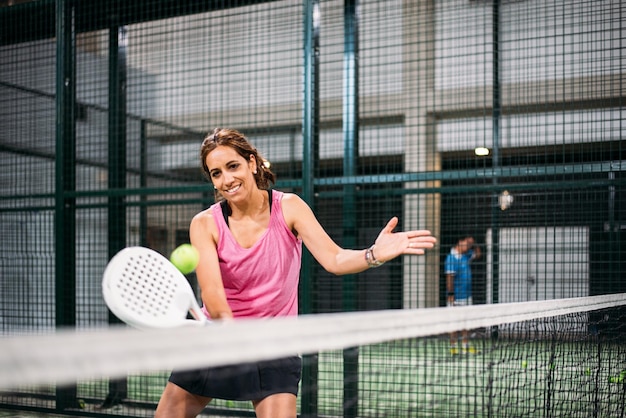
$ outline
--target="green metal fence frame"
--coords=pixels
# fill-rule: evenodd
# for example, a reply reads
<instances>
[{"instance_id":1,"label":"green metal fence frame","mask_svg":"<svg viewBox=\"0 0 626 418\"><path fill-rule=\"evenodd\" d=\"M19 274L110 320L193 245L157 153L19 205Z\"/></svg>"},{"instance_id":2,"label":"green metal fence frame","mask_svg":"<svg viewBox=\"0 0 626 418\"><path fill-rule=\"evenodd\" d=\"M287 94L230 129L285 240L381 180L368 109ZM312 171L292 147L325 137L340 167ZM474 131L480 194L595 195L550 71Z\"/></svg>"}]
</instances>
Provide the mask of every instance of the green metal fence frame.
<instances>
[{"instance_id":1,"label":"green metal fence frame","mask_svg":"<svg viewBox=\"0 0 626 418\"><path fill-rule=\"evenodd\" d=\"M109 219L121 220L109 224L109 257L125 246L125 209L137 205L143 208L165 202L147 201L145 197L174 191L178 193L205 193L206 185L169 188L145 188L145 164L139 170L144 178L139 189L126 189L127 168L119 162L126 159L126 120L129 116L126 108L125 85L126 71L124 38L125 26L136 23L262 3L266 1L241 0L234 2L188 0L160 0L157 8L154 1L99 0L88 2L73 0L40 0L0 9L0 46L56 37L56 110L55 193L39 197L54 199L55 227L55 245L56 323L58 327L76 326L75 284L76 212L80 208L107 206ZM499 1L493 1L493 79L492 116L494 143L493 167L467 170L395 173L388 175L357 175L357 159L359 122L358 93L358 0L346 0L344 11L344 86L343 99L344 177L317 178L319 163L319 129L320 117L319 70L320 26L318 14L319 0L303 0L304 10L304 72L302 130L304 144L302 157L303 175L301 180L279 181L277 186L302 190L302 198L315 208L316 191L327 186L341 186L342 192L318 192L319 197L343 197L346 214L355 213L356 186L366 184L428 182L462 179L490 179L492 183L478 186L481 191L491 194L494 200L492 218L494 243L498 240L499 213L496 207L498 194L503 190L522 189L531 185L520 183L512 185L500 180L512 177L539 177L558 174L605 173L606 179L542 183L543 188L575 188L588 186L612 188L626 186L626 179L615 179L614 172L626 172L626 161L621 160L579 164L558 164L528 167L502 167L499 160L499 136L501 115L525 111L519 108L509 109L501 105L499 74ZM76 98L76 36L81 33L109 29L109 104L109 161L109 189L104 191L77 191L75 180L76 113L79 105ZM313 303L306 289L312 285L314 273L313 261L309 253L305 252L302 271L301 313L314 313ZM460 186L445 186L359 193L409 195L468 191ZM56 389L57 411L74 406L76 402L76 387ZM356 416L358 406L350 402L358 392L357 379L347 379L355 384L344 389L344 416ZM316 386L317 362L316 356L308 356L304 361L303 385ZM303 390L302 416L316 416L317 395L312 390ZM356 220L344 215L344 243L348 246L355 243ZM358 353L347 349L344 355L346 378L358 371ZM111 396L123 396L126 382L110 382ZM494 255L494 275L493 302L497 302L498 253ZM107 198L107 203L83 205L79 200L91 197ZM354 281L349 277L343 282L347 294L354 293ZM608 248L620 244L612 228ZM31 21L32 26L17 29L15 22ZM25 196L1 196L2 200L20 199ZM126 198L138 195L142 198L138 202L130 202ZM190 200L168 200L167 204L186 203ZM614 105L622 106L623 99L616 96ZM13 211L36 209L27 207L7 209ZM351 301L345 300L346 309L352 309ZM437 118L446 118L452 115L432 115ZM148 121L142 121L143 132Z\"/></svg>"}]
</instances>

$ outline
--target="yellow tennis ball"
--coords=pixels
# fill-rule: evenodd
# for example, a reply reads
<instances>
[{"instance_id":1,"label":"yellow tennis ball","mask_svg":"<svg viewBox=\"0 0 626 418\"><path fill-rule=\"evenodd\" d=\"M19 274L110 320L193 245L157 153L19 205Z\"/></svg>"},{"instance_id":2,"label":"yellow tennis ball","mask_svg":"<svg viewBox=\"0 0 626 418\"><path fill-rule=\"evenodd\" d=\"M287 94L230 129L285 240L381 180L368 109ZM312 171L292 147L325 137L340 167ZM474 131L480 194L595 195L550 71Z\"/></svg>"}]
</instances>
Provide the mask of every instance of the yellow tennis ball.
<instances>
[{"instance_id":1,"label":"yellow tennis ball","mask_svg":"<svg viewBox=\"0 0 626 418\"><path fill-rule=\"evenodd\" d=\"M173 251L170 256L170 260L175 267L184 274L188 274L194 271L198 264L199 260L199 253L196 248L189 244L182 244Z\"/></svg>"}]
</instances>

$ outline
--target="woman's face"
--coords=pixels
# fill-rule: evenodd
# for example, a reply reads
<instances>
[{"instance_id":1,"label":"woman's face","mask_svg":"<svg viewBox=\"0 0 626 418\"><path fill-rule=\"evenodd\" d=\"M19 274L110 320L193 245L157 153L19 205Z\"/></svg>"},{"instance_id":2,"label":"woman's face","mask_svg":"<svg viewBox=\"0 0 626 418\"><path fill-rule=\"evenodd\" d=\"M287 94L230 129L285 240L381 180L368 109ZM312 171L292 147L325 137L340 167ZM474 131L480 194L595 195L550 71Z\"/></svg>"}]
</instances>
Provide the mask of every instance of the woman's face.
<instances>
[{"instance_id":1,"label":"woman's face","mask_svg":"<svg viewBox=\"0 0 626 418\"><path fill-rule=\"evenodd\" d=\"M225 199L230 200L236 200L239 198L246 198L252 190L257 188L256 182L253 173L256 167L255 157L251 156L249 161L245 159L231 147L220 145L208 154L206 158L206 164L209 170L210 177L214 186Z\"/></svg>"}]
</instances>

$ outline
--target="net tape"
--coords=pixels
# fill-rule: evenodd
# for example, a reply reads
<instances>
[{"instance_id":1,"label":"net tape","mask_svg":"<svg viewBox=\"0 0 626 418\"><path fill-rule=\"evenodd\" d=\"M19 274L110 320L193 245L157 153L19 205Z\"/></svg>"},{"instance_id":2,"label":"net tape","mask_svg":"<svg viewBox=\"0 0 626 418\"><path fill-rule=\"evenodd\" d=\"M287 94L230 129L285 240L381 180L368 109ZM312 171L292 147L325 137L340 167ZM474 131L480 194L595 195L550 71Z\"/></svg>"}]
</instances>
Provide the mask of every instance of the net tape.
<instances>
[{"instance_id":1,"label":"net tape","mask_svg":"<svg viewBox=\"0 0 626 418\"><path fill-rule=\"evenodd\" d=\"M618 294L565 299L445 308L435 308L304 315L289 318L253 319L214 323L205 327L187 327L142 331L122 326L85 330L62 330L49 334L4 336L0 341L0 388L11 388L23 385L72 384L80 380L123 377L129 374L160 370L199 368L278 358L298 353L302 355L408 338L433 336L460 330L494 326L530 320L591 311L626 305L626 293Z\"/></svg>"}]
</instances>

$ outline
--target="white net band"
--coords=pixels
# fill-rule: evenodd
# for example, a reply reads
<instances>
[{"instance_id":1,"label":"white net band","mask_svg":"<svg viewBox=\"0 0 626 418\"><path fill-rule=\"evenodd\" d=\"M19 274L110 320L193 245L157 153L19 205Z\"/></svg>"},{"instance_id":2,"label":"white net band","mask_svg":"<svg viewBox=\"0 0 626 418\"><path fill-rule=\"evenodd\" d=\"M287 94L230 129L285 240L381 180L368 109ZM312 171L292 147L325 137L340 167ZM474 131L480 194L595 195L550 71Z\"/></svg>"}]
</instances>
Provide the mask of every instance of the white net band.
<instances>
[{"instance_id":1,"label":"white net band","mask_svg":"<svg viewBox=\"0 0 626 418\"><path fill-rule=\"evenodd\" d=\"M496 326L517 322L609 308L626 304L626 293L600 296L556 300L447 308L435 308L411 310L393 310L311 315L287 318L230 321L203 327L187 327L142 331L125 327L118 327L90 330L65 330L45 335L13 335L0 338L0 387L10 388L22 385L70 384L80 380L123 377L129 374L174 368L181 369L215 366L283 357L296 353L307 354L408 338L432 336L460 330Z\"/></svg>"}]
</instances>

